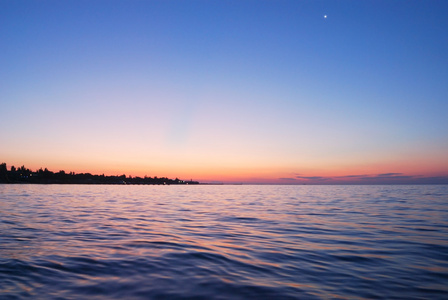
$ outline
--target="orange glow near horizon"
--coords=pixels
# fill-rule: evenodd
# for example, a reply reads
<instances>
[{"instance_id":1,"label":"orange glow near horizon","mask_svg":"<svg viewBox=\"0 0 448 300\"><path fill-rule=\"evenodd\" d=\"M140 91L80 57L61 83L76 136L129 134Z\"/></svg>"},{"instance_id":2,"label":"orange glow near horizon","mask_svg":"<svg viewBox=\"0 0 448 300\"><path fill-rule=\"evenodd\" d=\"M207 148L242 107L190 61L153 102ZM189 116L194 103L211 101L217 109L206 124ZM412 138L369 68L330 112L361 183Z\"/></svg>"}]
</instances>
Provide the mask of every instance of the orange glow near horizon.
<instances>
[{"instance_id":1,"label":"orange glow near horizon","mask_svg":"<svg viewBox=\"0 0 448 300\"><path fill-rule=\"evenodd\" d=\"M187 164L168 164L164 167L162 163L151 165L138 165L134 163L128 163L124 161L112 163L98 162L70 162L48 161L47 163L37 164L31 160L21 161L17 160L6 161L8 168L12 166L18 167L22 165L34 171L40 168L47 168L51 171L56 172L63 170L67 172L113 175L123 175L135 177L160 177L177 178L185 180L195 180L206 183L281 184L326 184L330 183L341 184L351 182L355 179L362 183L368 181L357 180L361 177L367 177L373 179L382 174L395 174L383 176L386 180L388 176L411 177L430 177L447 176L446 166L433 159L429 159L422 165L415 161L404 160L400 162L390 163L385 162L372 164L360 163L355 165L343 164L328 164L326 168L320 165L314 168L310 165L306 167L263 166L257 167L253 165L243 166L225 166L217 164L213 166L202 165L194 162Z\"/></svg>"}]
</instances>

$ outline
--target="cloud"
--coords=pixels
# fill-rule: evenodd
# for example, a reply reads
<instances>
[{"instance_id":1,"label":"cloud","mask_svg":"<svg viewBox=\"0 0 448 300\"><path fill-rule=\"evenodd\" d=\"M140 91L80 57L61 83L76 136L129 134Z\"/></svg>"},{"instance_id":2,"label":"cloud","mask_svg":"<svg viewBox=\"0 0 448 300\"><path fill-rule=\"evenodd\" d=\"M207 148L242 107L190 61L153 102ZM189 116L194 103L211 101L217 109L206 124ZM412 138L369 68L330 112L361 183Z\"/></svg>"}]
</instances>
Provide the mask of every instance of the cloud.
<instances>
[{"instance_id":1,"label":"cloud","mask_svg":"<svg viewBox=\"0 0 448 300\"><path fill-rule=\"evenodd\" d=\"M365 174L363 175L353 175L339 176L334 178L356 178L365 177L369 175L365 175Z\"/></svg>"},{"instance_id":2,"label":"cloud","mask_svg":"<svg viewBox=\"0 0 448 300\"><path fill-rule=\"evenodd\" d=\"M385 173L376 175L377 176L391 176L400 175L404 173Z\"/></svg>"},{"instance_id":3,"label":"cloud","mask_svg":"<svg viewBox=\"0 0 448 300\"><path fill-rule=\"evenodd\" d=\"M448 184L448 175L446 176L441 176L423 177L415 178L417 182L415 183L424 184Z\"/></svg>"},{"instance_id":4,"label":"cloud","mask_svg":"<svg viewBox=\"0 0 448 300\"><path fill-rule=\"evenodd\" d=\"M365 174L359 175L352 175L338 176L333 178L342 179L352 179L367 180L388 179L408 179L417 178L420 176L404 175L402 174L404 173L383 173L379 174L373 174L369 175Z\"/></svg>"},{"instance_id":5,"label":"cloud","mask_svg":"<svg viewBox=\"0 0 448 300\"><path fill-rule=\"evenodd\" d=\"M312 184L448 184L448 175L444 176L436 176L430 177L422 175L406 175L402 173L390 172L389 173L349 175L339 176L303 176L296 173L294 178L279 178L282 180L286 180L300 182L304 182Z\"/></svg>"},{"instance_id":6,"label":"cloud","mask_svg":"<svg viewBox=\"0 0 448 300\"><path fill-rule=\"evenodd\" d=\"M402 174L400 173L389 173L387 174L380 174L362 177L359 177L359 179L366 180L386 179L409 179L418 178L418 176L402 175L392 175L395 174Z\"/></svg>"},{"instance_id":7,"label":"cloud","mask_svg":"<svg viewBox=\"0 0 448 300\"><path fill-rule=\"evenodd\" d=\"M297 179L315 180L330 180L333 178L331 177L315 176L296 176Z\"/></svg>"}]
</instances>

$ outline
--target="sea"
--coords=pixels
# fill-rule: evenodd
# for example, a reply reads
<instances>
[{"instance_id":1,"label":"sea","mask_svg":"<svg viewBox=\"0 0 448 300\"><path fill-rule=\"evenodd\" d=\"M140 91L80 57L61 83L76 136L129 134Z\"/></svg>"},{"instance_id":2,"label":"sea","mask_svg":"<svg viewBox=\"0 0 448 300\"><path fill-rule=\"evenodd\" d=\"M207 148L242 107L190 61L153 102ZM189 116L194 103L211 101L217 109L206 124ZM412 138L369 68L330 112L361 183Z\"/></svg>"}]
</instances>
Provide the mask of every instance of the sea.
<instances>
[{"instance_id":1,"label":"sea","mask_svg":"<svg viewBox=\"0 0 448 300\"><path fill-rule=\"evenodd\" d=\"M0 299L448 299L448 185L377 185L373 186L242 185L52 185L4 184L0 186Z\"/></svg>"}]
</instances>

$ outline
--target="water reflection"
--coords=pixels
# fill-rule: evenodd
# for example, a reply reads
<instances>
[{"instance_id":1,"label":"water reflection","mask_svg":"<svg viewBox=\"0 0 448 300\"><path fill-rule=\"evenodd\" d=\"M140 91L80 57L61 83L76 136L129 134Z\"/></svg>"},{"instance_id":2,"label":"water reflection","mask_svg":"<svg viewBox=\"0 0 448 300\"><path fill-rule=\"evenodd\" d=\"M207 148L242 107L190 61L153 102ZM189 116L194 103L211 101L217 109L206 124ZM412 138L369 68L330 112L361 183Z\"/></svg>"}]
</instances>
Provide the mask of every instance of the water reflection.
<instances>
[{"instance_id":1,"label":"water reflection","mask_svg":"<svg viewBox=\"0 0 448 300\"><path fill-rule=\"evenodd\" d=\"M1 244L0 286L5 286L1 293L7 296L57 298L103 297L108 298L238 298L389 298L442 298L448 291L443 283L448 276L448 220L447 186L399 186L393 187L367 186L116 186L0 185L0 220Z\"/></svg>"}]
</instances>

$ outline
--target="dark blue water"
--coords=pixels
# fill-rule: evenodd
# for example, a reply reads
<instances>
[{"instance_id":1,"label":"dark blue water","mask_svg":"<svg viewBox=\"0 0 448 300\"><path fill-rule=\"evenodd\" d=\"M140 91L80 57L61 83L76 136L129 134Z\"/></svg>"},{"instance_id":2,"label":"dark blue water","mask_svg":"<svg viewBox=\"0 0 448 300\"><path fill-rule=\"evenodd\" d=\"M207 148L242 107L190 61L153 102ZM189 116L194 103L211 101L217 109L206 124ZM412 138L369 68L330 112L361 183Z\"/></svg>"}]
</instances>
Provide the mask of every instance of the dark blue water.
<instances>
[{"instance_id":1,"label":"dark blue water","mask_svg":"<svg viewBox=\"0 0 448 300\"><path fill-rule=\"evenodd\" d=\"M448 186L148 186L0 185L0 299L317 299L448 299Z\"/></svg>"}]
</instances>

